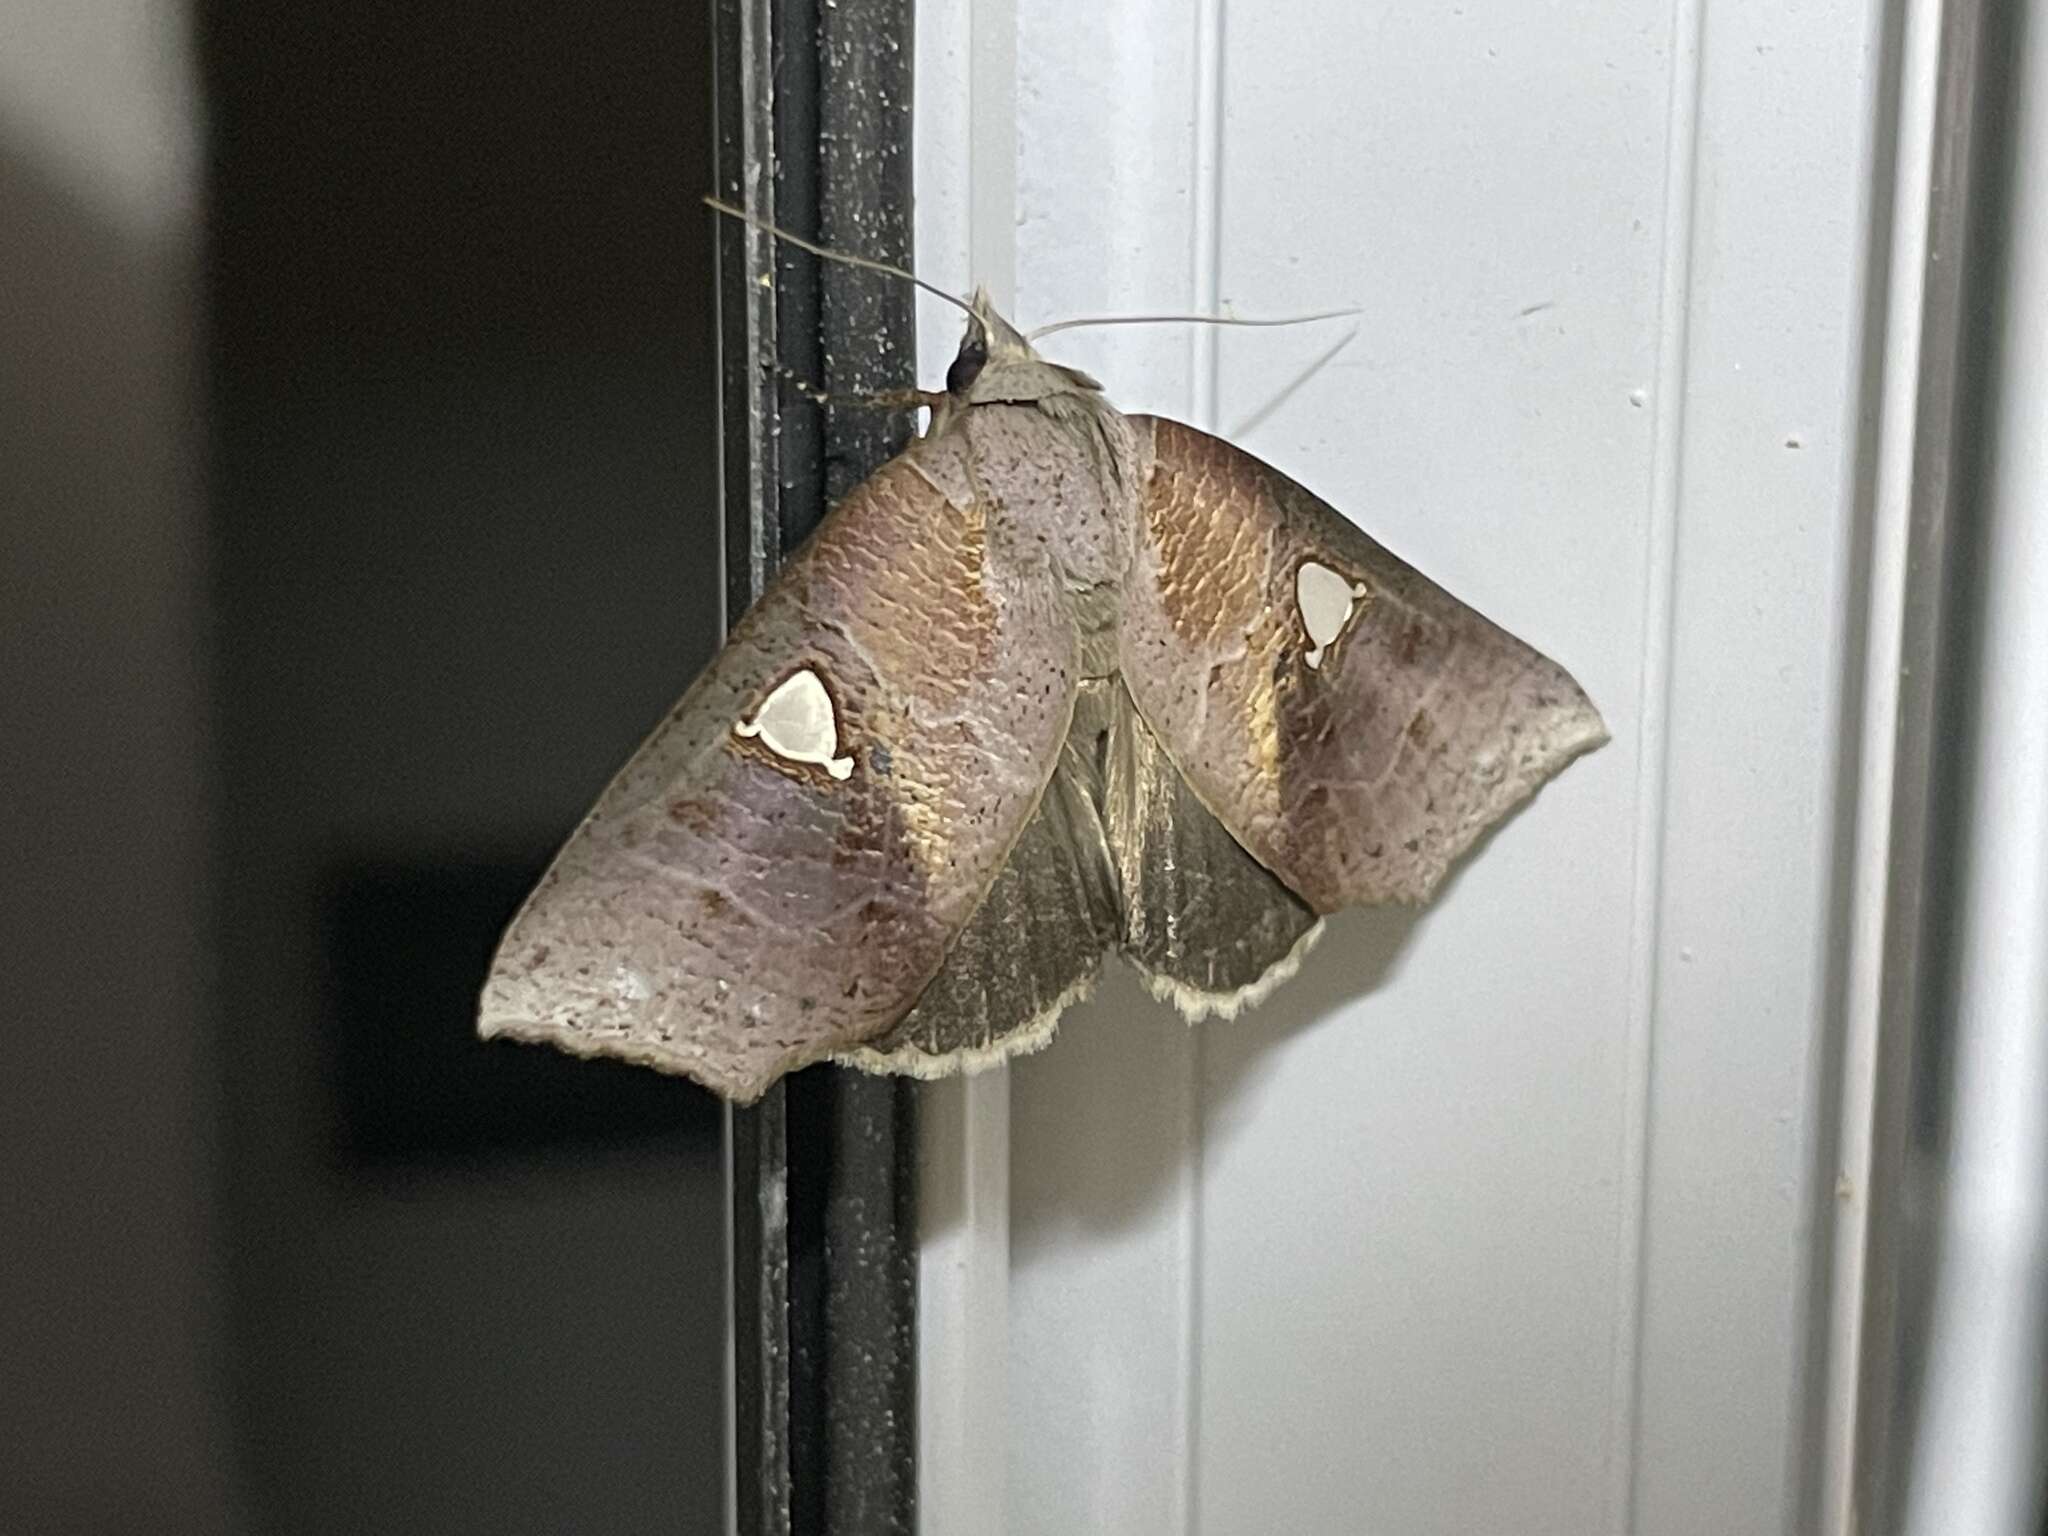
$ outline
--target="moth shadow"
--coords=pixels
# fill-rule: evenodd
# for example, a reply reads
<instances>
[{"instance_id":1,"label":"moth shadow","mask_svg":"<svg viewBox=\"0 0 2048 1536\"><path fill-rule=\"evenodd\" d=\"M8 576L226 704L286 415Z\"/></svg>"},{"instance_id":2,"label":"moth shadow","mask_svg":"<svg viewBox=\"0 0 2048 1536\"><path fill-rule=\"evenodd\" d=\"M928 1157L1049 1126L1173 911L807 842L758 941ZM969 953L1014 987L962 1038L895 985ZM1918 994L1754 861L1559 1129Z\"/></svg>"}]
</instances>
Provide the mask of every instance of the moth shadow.
<instances>
[{"instance_id":1,"label":"moth shadow","mask_svg":"<svg viewBox=\"0 0 2048 1536\"><path fill-rule=\"evenodd\" d=\"M1299 972L1262 1004L1233 1019L1211 1018L1189 1025L1171 1005L1151 999L1124 965L1113 961L1094 1000L1069 1012L1050 1048L1011 1067L1011 1241L1013 1266L1027 1264L1042 1252L1158 1224L1168 1206L1184 1192L1198 1153L1197 1138L1222 1119L1274 1046L1386 984L1421 915L1415 908L1383 908L1337 914Z\"/></svg>"},{"instance_id":2,"label":"moth shadow","mask_svg":"<svg viewBox=\"0 0 2048 1536\"><path fill-rule=\"evenodd\" d=\"M1430 911L1453 897L1464 871L1499 831L1496 826L1456 863L1431 905L1357 908L1335 914L1296 975L1258 1006L1232 1019L1212 1018L1190 1025L1169 1005L1150 998L1127 968L1113 961L1094 1000L1069 1012L1050 1048L1010 1068L1010 1240L1013 1271L1042 1258L1070 1263L1075 1248L1113 1249L1127 1241L1141 1243L1176 1220L1176 1208L1190 1197L1202 1155L1243 1119L1248 1092L1276 1070L1278 1047L1378 991L1393 979Z\"/></svg>"},{"instance_id":3,"label":"moth shadow","mask_svg":"<svg viewBox=\"0 0 2048 1536\"><path fill-rule=\"evenodd\" d=\"M1231 1020L1212 1019L1194 1027L1207 1031L1201 1049L1205 1134L1211 1134L1219 1121L1229 1121L1233 1102L1270 1072L1273 1048L1290 1037L1317 1026L1342 1009L1380 990L1394 975L1427 909L1405 905L1347 910L1328 917L1322 940L1305 959L1300 972L1259 1006Z\"/></svg>"},{"instance_id":4,"label":"moth shadow","mask_svg":"<svg viewBox=\"0 0 2048 1536\"><path fill-rule=\"evenodd\" d=\"M1228 442L1241 444L1331 364L1357 337L1359 330L1355 325L1318 355L1240 421L1229 427L1223 435Z\"/></svg>"}]
</instances>

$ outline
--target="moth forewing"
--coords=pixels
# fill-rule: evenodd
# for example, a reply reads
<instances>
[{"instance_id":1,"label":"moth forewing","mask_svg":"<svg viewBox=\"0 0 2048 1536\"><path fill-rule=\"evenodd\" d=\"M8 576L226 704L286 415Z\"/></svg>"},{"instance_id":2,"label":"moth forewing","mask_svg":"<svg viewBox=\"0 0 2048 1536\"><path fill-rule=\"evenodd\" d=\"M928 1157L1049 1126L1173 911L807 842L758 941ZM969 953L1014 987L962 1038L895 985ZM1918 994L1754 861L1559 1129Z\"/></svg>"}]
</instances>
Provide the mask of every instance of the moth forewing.
<instances>
[{"instance_id":1,"label":"moth forewing","mask_svg":"<svg viewBox=\"0 0 2048 1536\"><path fill-rule=\"evenodd\" d=\"M1254 1004L1298 966L1327 912L1358 902L1425 899L1455 856L1574 756L1606 739L1599 716L1567 673L1405 566L1299 485L1227 443L1163 419L1120 416L1089 377L1047 361L980 295L926 435L852 494L792 558L680 704L608 787L508 930L484 988L480 1030L645 1063L749 1102L780 1074L828 1056L876 1070L941 1076L1040 1046L1113 949L1192 1018Z\"/></svg>"}]
</instances>

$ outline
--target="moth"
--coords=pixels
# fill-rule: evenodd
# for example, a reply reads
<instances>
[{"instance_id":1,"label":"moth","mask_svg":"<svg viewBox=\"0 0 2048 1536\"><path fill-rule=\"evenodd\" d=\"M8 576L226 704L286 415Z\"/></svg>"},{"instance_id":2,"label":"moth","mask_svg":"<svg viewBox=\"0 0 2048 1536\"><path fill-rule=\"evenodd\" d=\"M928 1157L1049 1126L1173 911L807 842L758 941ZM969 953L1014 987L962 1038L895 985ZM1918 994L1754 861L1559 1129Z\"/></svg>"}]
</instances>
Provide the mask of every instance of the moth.
<instances>
[{"instance_id":1,"label":"moth","mask_svg":"<svg viewBox=\"0 0 2048 1536\"><path fill-rule=\"evenodd\" d=\"M1046 359L979 293L924 435L840 502L734 627L725 646L603 793L508 928L482 994L479 1031L676 1072L744 1104L783 1074L820 1060L930 1078L1039 1048L1114 952L1192 1020L1254 1004L1294 972L1331 912L1358 903L1425 902L1462 851L1575 757L1608 739L1601 717L1569 674L1401 562L1301 485L1226 441L1164 418L1119 413L1090 376Z\"/></svg>"}]
</instances>

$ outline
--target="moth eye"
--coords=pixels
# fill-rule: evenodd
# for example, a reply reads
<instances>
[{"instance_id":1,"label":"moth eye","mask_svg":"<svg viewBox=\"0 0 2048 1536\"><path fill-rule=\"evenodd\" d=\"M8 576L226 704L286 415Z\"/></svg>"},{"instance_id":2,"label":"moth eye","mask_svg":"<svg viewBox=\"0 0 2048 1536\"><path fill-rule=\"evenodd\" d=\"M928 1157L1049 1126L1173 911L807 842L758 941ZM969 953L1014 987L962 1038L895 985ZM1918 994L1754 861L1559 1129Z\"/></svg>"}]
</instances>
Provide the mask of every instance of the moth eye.
<instances>
[{"instance_id":1,"label":"moth eye","mask_svg":"<svg viewBox=\"0 0 2048 1536\"><path fill-rule=\"evenodd\" d=\"M1333 569L1311 560L1299 566L1296 579L1297 607L1311 646L1304 659L1311 669L1319 668L1326 650L1340 638L1355 616L1360 600L1367 597L1369 588L1363 583L1354 583Z\"/></svg>"},{"instance_id":2,"label":"moth eye","mask_svg":"<svg viewBox=\"0 0 2048 1536\"><path fill-rule=\"evenodd\" d=\"M836 719L831 697L816 673L807 668L797 671L771 691L750 720L736 722L733 734L745 739L756 739L784 761L823 767L836 781L848 778L853 770L853 758L837 756L838 745Z\"/></svg>"},{"instance_id":3,"label":"moth eye","mask_svg":"<svg viewBox=\"0 0 2048 1536\"><path fill-rule=\"evenodd\" d=\"M953 395L963 395L973 384L987 361L986 339L976 332L965 340L949 368L946 378L946 390Z\"/></svg>"}]
</instances>

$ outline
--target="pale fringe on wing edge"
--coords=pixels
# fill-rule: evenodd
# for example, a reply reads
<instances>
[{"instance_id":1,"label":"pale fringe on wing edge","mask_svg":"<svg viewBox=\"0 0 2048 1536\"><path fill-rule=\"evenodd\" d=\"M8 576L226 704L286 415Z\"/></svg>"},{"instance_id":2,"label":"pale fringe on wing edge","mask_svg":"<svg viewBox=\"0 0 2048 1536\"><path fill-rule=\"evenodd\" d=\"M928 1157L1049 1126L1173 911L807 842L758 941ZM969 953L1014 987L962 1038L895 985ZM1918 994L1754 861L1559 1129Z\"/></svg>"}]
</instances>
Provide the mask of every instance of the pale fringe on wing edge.
<instances>
[{"instance_id":1,"label":"pale fringe on wing edge","mask_svg":"<svg viewBox=\"0 0 2048 1536\"><path fill-rule=\"evenodd\" d=\"M1149 993L1157 1000L1171 1002L1191 1025L1213 1015L1228 1020L1266 1000L1281 985L1292 978L1324 932L1325 920L1320 918L1295 943L1291 950L1252 982L1229 993L1206 993L1174 978L1136 967Z\"/></svg>"},{"instance_id":2,"label":"pale fringe on wing edge","mask_svg":"<svg viewBox=\"0 0 2048 1536\"><path fill-rule=\"evenodd\" d=\"M1016 1057L1036 1053L1051 1044L1065 1009L1091 996L1100 972L1078 980L1029 1022L988 1045L932 1056L909 1044L886 1053L862 1046L829 1058L838 1064L873 1073L910 1076L922 1080L936 1080L958 1075L970 1075L1001 1065ZM1292 978L1324 932L1325 921L1319 918L1284 955L1252 982L1229 993L1207 993L1171 978L1133 966L1152 998L1172 1003L1190 1025L1210 1016L1228 1019L1263 1002L1280 986Z\"/></svg>"},{"instance_id":3,"label":"pale fringe on wing edge","mask_svg":"<svg viewBox=\"0 0 2048 1536\"><path fill-rule=\"evenodd\" d=\"M518 1013L497 1014L481 1012L475 1030L484 1042L499 1039L525 1044L549 1046L579 1059L617 1061L684 1078L742 1107L753 1105L779 1076L808 1063L797 1056L788 1058L757 1078L744 1078L715 1069L707 1051L700 1047L686 1052L668 1044L639 1041L614 1035L595 1036L571 1023L533 1019Z\"/></svg>"},{"instance_id":4,"label":"pale fringe on wing edge","mask_svg":"<svg viewBox=\"0 0 2048 1536\"><path fill-rule=\"evenodd\" d=\"M932 1056L908 1044L886 1053L864 1046L824 1058L866 1072L933 1080L978 1073L1050 1046L1064 1011L1092 996L1100 971L1077 980L1031 1020L990 1044ZM601 1041L562 1025L485 1014L479 1021L478 1035L547 1044L585 1058L607 1057L691 1077L742 1105L755 1102L770 1081L806 1062L800 1058L778 1065L750 1095L742 1085L706 1073L703 1064L679 1062L672 1050L609 1039ZM1172 1002L1190 1025L1212 1015L1227 1019L1262 1002L1298 971L1304 958L1322 936L1325 921L1318 919L1285 954L1252 983L1229 993L1206 993L1175 980L1134 966L1149 993L1157 1000Z\"/></svg>"},{"instance_id":5,"label":"pale fringe on wing edge","mask_svg":"<svg viewBox=\"0 0 2048 1536\"><path fill-rule=\"evenodd\" d=\"M1091 997L1100 971L1077 980L1027 1023L984 1046L964 1048L934 1056L909 1043L886 1053L864 1045L829 1057L837 1064L875 1074L901 1075L929 1081L960 1075L972 1075L1006 1063L1013 1058L1042 1051L1052 1042L1061 1016L1068 1008Z\"/></svg>"}]
</instances>

